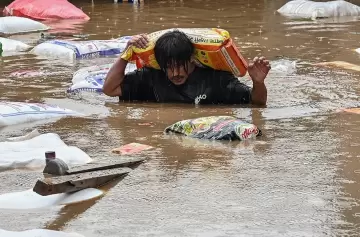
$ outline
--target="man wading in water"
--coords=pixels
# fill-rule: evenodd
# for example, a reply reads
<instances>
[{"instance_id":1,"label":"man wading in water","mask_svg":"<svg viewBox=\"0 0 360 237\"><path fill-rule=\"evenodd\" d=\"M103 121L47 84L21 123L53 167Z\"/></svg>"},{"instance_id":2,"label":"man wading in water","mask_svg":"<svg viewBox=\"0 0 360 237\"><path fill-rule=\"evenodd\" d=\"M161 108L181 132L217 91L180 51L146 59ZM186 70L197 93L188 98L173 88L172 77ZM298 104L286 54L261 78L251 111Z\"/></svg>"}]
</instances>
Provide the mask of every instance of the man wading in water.
<instances>
[{"instance_id":1,"label":"man wading in water","mask_svg":"<svg viewBox=\"0 0 360 237\"><path fill-rule=\"evenodd\" d=\"M120 100L131 101L145 101L183 103L208 104L246 104L251 103L257 105L266 105L267 99L267 90L264 81L268 73L271 68L269 62L263 57L255 57L254 61L249 64L248 72L253 82L253 89L240 82L232 73L208 68L201 68L196 66L191 61L194 51L194 47L189 38L183 33L178 31L174 31L163 34L157 41L154 49L155 57L161 69L157 70L152 68L143 68L130 73L125 74L125 69L128 62L120 58L117 60L109 71L104 82L103 91L107 96L119 96ZM133 45L140 48L146 48L148 41L147 35L136 35L128 42L128 46Z\"/></svg>"}]
</instances>

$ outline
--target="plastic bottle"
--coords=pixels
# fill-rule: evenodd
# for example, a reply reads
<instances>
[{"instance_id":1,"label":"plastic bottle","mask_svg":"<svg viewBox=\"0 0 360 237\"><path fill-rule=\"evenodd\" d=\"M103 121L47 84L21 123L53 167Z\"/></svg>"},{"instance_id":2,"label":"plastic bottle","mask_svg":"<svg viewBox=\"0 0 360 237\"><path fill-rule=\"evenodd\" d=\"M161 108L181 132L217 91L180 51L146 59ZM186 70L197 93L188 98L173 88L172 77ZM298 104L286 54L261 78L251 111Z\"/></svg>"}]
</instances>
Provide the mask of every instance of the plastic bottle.
<instances>
[{"instance_id":1,"label":"plastic bottle","mask_svg":"<svg viewBox=\"0 0 360 237\"><path fill-rule=\"evenodd\" d=\"M46 164L45 169L44 167L43 173L54 175L63 175L67 173L65 172L69 169L67 164L62 160L58 158L56 158L56 153L53 151L47 151L49 152L45 152Z\"/></svg>"}]
</instances>

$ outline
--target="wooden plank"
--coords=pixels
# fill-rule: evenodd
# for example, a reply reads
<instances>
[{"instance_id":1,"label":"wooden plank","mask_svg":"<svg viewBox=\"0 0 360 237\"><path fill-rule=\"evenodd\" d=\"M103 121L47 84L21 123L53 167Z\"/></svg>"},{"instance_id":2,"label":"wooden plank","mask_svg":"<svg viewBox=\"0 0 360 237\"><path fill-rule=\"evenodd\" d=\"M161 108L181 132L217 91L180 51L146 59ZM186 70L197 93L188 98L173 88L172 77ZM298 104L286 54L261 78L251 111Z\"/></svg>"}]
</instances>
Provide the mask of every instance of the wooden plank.
<instances>
[{"instance_id":1,"label":"wooden plank","mask_svg":"<svg viewBox=\"0 0 360 237\"><path fill-rule=\"evenodd\" d=\"M61 193L73 192L88 188L96 188L101 186L113 180L118 178L125 177L133 169L127 168L117 168L115 169L109 169L70 175L51 177L42 179L37 181L33 189L33 191L43 196Z\"/></svg>"},{"instance_id":2,"label":"wooden plank","mask_svg":"<svg viewBox=\"0 0 360 237\"><path fill-rule=\"evenodd\" d=\"M104 162L96 163L91 163L84 165L72 168L67 171L68 176L69 175L96 171L110 169L125 167L129 167L132 168L138 165L144 161L146 160L143 158L132 158L130 159L112 160Z\"/></svg>"}]
</instances>

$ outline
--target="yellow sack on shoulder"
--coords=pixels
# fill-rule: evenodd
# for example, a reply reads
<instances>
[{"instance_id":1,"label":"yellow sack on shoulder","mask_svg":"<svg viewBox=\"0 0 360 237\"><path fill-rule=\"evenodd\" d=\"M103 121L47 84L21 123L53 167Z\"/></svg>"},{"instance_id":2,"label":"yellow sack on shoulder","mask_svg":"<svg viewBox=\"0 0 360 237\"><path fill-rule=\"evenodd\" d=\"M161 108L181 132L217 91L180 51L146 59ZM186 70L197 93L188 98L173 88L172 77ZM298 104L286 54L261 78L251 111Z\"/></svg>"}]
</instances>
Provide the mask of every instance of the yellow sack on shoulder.
<instances>
[{"instance_id":1,"label":"yellow sack on shoulder","mask_svg":"<svg viewBox=\"0 0 360 237\"><path fill-rule=\"evenodd\" d=\"M138 68L145 67L143 66L150 67L157 69L161 69L160 68L155 58L154 49L156 40L161 36L169 31L178 30L186 34L194 45L195 49L194 57L197 62L194 62L199 66L205 65L217 70L221 70L231 72L236 76L243 76L246 74L248 65L246 61L242 56L232 40L228 31L222 29L212 28L181 28L179 29L170 29L154 32L148 35L149 39L149 46L144 49L138 48L134 46L129 47L126 51L124 51L121 57L123 59L137 64Z\"/></svg>"}]
</instances>

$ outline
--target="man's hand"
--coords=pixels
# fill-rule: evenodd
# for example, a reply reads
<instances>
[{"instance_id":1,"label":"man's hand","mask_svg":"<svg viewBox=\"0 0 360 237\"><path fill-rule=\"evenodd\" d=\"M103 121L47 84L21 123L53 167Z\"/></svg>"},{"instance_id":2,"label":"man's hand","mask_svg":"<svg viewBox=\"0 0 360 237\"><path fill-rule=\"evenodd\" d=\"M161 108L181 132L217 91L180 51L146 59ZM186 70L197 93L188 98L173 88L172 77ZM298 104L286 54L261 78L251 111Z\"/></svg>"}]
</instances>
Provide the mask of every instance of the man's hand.
<instances>
[{"instance_id":1,"label":"man's hand","mask_svg":"<svg viewBox=\"0 0 360 237\"><path fill-rule=\"evenodd\" d=\"M267 60L263 57L257 58L259 57L255 57L253 61L249 64L248 68L248 72L253 82L252 97L252 102L253 104L262 106L266 105L267 99L267 89L264 82L267 75L271 68L271 67L268 60Z\"/></svg>"},{"instance_id":2,"label":"man's hand","mask_svg":"<svg viewBox=\"0 0 360 237\"><path fill-rule=\"evenodd\" d=\"M134 46L138 48L146 48L148 46L149 40L147 35L145 34L142 34L133 36L132 37L129 41L128 40L127 47L132 46Z\"/></svg>"},{"instance_id":3,"label":"man's hand","mask_svg":"<svg viewBox=\"0 0 360 237\"><path fill-rule=\"evenodd\" d=\"M248 72L254 84L263 84L266 77L271 68L271 67L268 60L267 60L263 57L257 58L259 57L255 57L253 61L254 62L250 62L248 68Z\"/></svg>"}]
</instances>

